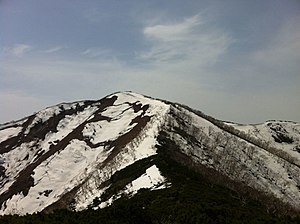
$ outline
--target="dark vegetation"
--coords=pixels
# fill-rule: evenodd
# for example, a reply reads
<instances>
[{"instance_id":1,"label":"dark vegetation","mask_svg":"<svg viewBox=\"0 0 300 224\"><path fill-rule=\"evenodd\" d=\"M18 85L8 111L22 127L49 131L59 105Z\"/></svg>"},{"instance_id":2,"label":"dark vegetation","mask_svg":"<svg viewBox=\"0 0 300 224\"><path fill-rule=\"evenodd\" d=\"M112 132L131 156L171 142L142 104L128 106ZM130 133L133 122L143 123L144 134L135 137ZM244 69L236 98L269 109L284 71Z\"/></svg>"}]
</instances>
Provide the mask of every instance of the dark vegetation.
<instances>
[{"instance_id":1,"label":"dark vegetation","mask_svg":"<svg viewBox=\"0 0 300 224\"><path fill-rule=\"evenodd\" d=\"M57 210L51 214L39 213L31 215L21 216L4 216L0 218L0 223L12 223L16 224L23 223L86 223L141 223L145 224L150 223L160 224L175 223L265 223L300 223L300 217L280 216L274 212L268 211L263 203L259 202L239 193L212 181L206 176L195 172L185 166L178 163L171 158L170 152L174 151L169 149L175 145L170 144L166 145L162 140L162 144L158 148L158 155L156 155L140 161L113 175L111 182L115 187L108 190L107 195L103 195L102 199L106 199L117 192L130 181L140 175L151 165L156 164L162 173L172 185L168 188L160 190L150 191L142 188L134 197L122 197L114 202L112 206L99 210L95 210L91 208L99 203L96 199L90 209L79 212L74 212L67 210Z\"/></svg>"}]
</instances>

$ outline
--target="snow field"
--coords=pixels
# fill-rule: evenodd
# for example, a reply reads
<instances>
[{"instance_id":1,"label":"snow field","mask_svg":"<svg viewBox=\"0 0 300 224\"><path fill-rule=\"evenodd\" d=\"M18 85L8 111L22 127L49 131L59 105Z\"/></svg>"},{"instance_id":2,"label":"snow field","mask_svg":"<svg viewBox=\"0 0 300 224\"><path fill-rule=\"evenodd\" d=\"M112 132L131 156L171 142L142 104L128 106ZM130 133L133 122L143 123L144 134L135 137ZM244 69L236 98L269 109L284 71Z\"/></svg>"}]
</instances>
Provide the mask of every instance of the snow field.
<instances>
[{"instance_id":1,"label":"snow field","mask_svg":"<svg viewBox=\"0 0 300 224\"><path fill-rule=\"evenodd\" d=\"M0 142L2 142L10 138L18 135L22 129L22 127L12 127L8 128L5 129L1 130L0 131Z\"/></svg>"},{"instance_id":2,"label":"snow field","mask_svg":"<svg viewBox=\"0 0 300 224\"><path fill-rule=\"evenodd\" d=\"M110 205L124 194L126 194L132 197L133 196L141 189L157 190L162 189L169 187L169 185L166 180L166 178L162 176L159 170L156 166L157 165L154 165L147 169L145 173L130 183L125 186L123 190L121 190L118 194L113 196L106 201L102 202L98 207L93 209L97 209L106 207Z\"/></svg>"},{"instance_id":3,"label":"snow field","mask_svg":"<svg viewBox=\"0 0 300 224\"><path fill-rule=\"evenodd\" d=\"M138 97L139 102L143 102L143 105L149 104L149 108L146 114L151 117L150 121L146 125L146 126L139 135L131 142L107 165L99 172L99 170L96 170L80 190L76 196L76 210L82 210L86 208L96 195L99 195L102 190L98 188L103 182L107 180L111 177L113 173L126 167L127 166L132 164L136 161L147 157L156 154L156 150L155 146L157 143L156 138L161 127L165 121L166 114L169 110L169 106L159 101L154 100L146 98L140 95L136 94L136 96L132 97L131 93L123 93L117 94L118 98L114 105L121 105L124 103L135 103ZM109 108L106 112L106 115L112 114L111 113ZM127 116L124 112L125 118ZM113 108L114 106L110 107Z\"/></svg>"}]
</instances>

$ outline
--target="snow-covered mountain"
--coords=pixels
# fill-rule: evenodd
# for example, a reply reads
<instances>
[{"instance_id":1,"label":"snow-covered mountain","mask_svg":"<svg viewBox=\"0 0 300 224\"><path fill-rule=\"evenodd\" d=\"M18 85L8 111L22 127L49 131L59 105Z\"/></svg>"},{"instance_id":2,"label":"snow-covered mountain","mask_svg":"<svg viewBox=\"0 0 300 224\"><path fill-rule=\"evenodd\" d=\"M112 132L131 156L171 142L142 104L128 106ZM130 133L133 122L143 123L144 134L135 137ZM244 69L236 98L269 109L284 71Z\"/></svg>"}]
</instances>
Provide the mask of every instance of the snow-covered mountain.
<instances>
[{"instance_id":1,"label":"snow-covered mountain","mask_svg":"<svg viewBox=\"0 0 300 224\"><path fill-rule=\"evenodd\" d=\"M47 108L33 115L18 121L0 125L0 214L24 214L63 208L81 210L91 207L95 209L110 205L115 200L125 194L131 196L137 193L139 189L146 188L152 190L167 188L172 185L151 159L159 150L166 150L174 160L198 170L202 167L216 171L229 179L273 196L296 209L300 209L300 124L292 122L271 121L258 125L242 125L219 121L200 112L178 104L155 99L131 92L118 92L97 101L85 101L61 104ZM137 171L112 193L113 181L122 171L146 160L147 164Z\"/></svg>"}]
</instances>

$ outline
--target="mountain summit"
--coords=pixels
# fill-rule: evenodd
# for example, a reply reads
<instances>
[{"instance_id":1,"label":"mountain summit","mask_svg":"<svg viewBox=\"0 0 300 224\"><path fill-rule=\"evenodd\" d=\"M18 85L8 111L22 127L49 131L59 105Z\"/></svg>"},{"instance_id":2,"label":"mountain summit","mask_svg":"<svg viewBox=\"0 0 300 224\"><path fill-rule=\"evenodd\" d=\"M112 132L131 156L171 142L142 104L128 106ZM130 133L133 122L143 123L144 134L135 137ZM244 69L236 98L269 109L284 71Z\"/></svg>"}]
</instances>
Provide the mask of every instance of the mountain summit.
<instances>
[{"instance_id":1,"label":"mountain summit","mask_svg":"<svg viewBox=\"0 0 300 224\"><path fill-rule=\"evenodd\" d=\"M296 210L300 210L300 123L285 121L270 121L256 125L244 125L220 121L183 105L155 99L131 92L119 92L108 96L100 100L65 103L47 108L21 120L0 125L0 214L23 214L43 211L48 212L61 208L65 208L78 211L90 208L97 209L111 205L116 200L124 196L131 197L142 189L155 190L169 188L173 183L157 166L155 156L161 151L177 162L211 179L217 179L237 191L249 192L253 189L271 197ZM116 178L127 176L116 184Z\"/></svg>"}]
</instances>

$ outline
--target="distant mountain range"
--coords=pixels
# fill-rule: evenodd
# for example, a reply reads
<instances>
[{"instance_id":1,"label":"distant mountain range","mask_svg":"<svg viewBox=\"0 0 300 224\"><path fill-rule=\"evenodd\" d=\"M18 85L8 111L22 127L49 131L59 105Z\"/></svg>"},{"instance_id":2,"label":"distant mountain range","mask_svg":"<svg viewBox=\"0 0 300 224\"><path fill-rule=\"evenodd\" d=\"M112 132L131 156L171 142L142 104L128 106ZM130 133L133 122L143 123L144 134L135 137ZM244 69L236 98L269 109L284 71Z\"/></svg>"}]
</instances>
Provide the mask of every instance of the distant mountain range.
<instances>
[{"instance_id":1,"label":"distant mountain range","mask_svg":"<svg viewBox=\"0 0 300 224\"><path fill-rule=\"evenodd\" d=\"M95 210L107 207L124 198L133 198L141 192L161 192L166 191L176 185L174 181L165 170L173 167L162 168L163 157L169 159L204 178L209 182L236 192L235 196L242 204L247 203L248 197L264 204L267 210L286 211L300 211L300 123L274 120L255 125L244 125L221 121L183 105L153 98L130 92L117 92L100 100L65 103L49 107L21 120L0 125L0 215L15 214L23 215L27 213L43 212L48 213L58 209L66 209L76 211L91 209ZM182 184L188 180L183 180Z\"/></svg>"}]
</instances>

